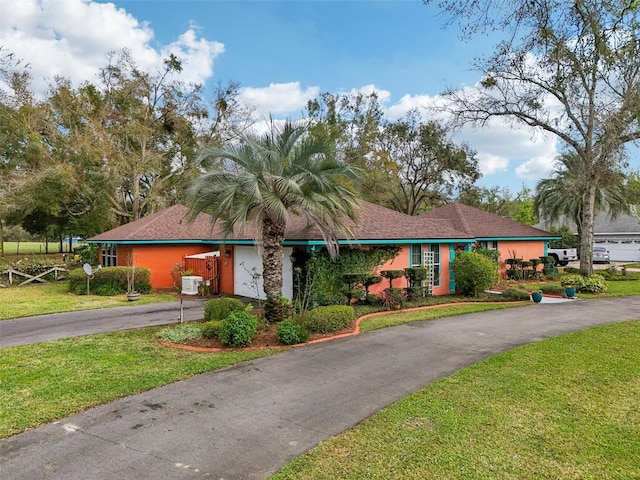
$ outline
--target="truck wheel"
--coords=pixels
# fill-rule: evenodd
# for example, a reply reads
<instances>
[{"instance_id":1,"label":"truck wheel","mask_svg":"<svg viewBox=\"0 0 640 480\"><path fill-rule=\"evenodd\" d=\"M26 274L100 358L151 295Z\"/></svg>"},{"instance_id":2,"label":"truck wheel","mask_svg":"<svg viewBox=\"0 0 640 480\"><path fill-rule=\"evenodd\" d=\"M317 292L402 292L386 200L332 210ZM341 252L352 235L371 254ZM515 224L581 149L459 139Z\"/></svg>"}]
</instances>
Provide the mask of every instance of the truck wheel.
<instances>
[{"instance_id":1,"label":"truck wheel","mask_svg":"<svg viewBox=\"0 0 640 480\"><path fill-rule=\"evenodd\" d=\"M559 262L557 254L551 254L551 258L552 257L554 261L554 265L557 266L559 265Z\"/></svg>"}]
</instances>

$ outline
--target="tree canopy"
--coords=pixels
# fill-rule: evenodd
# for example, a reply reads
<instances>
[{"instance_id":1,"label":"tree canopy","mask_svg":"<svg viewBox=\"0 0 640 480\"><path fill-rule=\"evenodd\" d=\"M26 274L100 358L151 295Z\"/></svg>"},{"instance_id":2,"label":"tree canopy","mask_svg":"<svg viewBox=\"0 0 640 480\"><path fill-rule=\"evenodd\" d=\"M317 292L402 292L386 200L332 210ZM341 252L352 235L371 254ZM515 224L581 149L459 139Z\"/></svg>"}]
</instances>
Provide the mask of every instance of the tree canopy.
<instances>
[{"instance_id":1,"label":"tree canopy","mask_svg":"<svg viewBox=\"0 0 640 480\"><path fill-rule=\"evenodd\" d=\"M589 275L592 271L589 252L593 242L593 225L597 191L606 176L622 167L624 145L640 139L640 42L638 24L638 3L633 0L583 0L572 2L549 0L504 2L497 0L486 2L475 1L440 0L427 3L435 3L451 14L451 19L469 27L463 31L471 36L488 28L504 28L505 40L495 47L493 54L476 60L472 66L483 76L478 88L450 89L446 92L447 103L443 110L449 113L454 125L470 124L485 127L492 119L499 118L529 126L541 132L556 136L567 150L575 154L588 181L581 198L581 270Z\"/></svg>"}]
</instances>

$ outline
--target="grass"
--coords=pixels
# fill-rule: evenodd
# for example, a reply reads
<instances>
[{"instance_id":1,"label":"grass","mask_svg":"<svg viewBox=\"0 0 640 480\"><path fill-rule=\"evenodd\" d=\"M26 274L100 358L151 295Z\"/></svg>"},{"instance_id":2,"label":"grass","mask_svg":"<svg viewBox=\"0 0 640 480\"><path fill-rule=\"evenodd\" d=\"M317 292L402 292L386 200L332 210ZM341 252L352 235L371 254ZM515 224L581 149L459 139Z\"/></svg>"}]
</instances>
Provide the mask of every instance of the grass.
<instances>
[{"instance_id":1,"label":"grass","mask_svg":"<svg viewBox=\"0 0 640 480\"><path fill-rule=\"evenodd\" d=\"M68 293L68 282L59 282L40 285L27 285L20 287L0 288L0 320L43 314L64 312L68 311L85 310L131 305L127 300L126 295L107 296L85 295L77 295ZM136 304L144 304L175 300L175 296L170 294L142 294Z\"/></svg>"},{"instance_id":2,"label":"grass","mask_svg":"<svg viewBox=\"0 0 640 480\"><path fill-rule=\"evenodd\" d=\"M623 479L640 477L640 379L637 374L640 363L640 320L585 330L515 349L474 365L427 387L381 411L358 426L323 443L308 453L296 459L271 478L275 480L348 478L373 480L394 478L501 479L513 478L524 479Z\"/></svg>"},{"instance_id":3,"label":"grass","mask_svg":"<svg viewBox=\"0 0 640 480\"><path fill-rule=\"evenodd\" d=\"M200 353L168 348L157 343L156 335L160 327L130 331L95 335L2 349L0 366L0 439L22 431L95 406L195 375L267 355L274 352L266 350L246 352Z\"/></svg>"},{"instance_id":4,"label":"grass","mask_svg":"<svg viewBox=\"0 0 640 480\"><path fill-rule=\"evenodd\" d=\"M360 330L364 332L420 321L428 320L469 313L478 312L501 309L517 306L521 306L524 304L506 304L502 303L486 304L475 303L473 304L457 305L440 307L424 310L419 310L408 312L399 311L391 314L371 317L362 320L360 326Z\"/></svg>"},{"instance_id":5,"label":"grass","mask_svg":"<svg viewBox=\"0 0 640 480\"><path fill-rule=\"evenodd\" d=\"M45 254L47 247L44 242L10 242L4 241L4 251L5 255L17 255L40 254ZM60 246L59 242L48 242L48 250L49 254L60 253ZM63 249L68 249L68 242L65 241ZM75 243L74 246L78 246Z\"/></svg>"}]
</instances>

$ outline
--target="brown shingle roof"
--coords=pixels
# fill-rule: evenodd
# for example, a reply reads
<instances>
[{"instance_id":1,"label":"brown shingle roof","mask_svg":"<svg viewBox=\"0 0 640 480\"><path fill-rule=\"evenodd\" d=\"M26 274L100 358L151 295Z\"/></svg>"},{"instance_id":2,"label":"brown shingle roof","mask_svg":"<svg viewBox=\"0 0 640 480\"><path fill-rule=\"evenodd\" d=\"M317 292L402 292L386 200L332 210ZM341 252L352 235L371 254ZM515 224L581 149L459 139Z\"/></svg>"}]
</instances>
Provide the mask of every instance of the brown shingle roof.
<instances>
[{"instance_id":1,"label":"brown shingle roof","mask_svg":"<svg viewBox=\"0 0 640 480\"><path fill-rule=\"evenodd\" d=\"M182 241L223 240L219 227L212 228L209 215L200 214L191 225L186 220L188 208L182 205L175 205L159 212L100 234L89 240L99 242L154 241ZM358 224L348 221L356 240L396 240L419 239L429 240L460 239L472 239L471 235L456 229L442 221L413 217L361 200L361 209L358 213ZM307 225L305 216L292 214L289 219L286 234L286 241L321 241L322 237L318 229ZM255 222L248 222L243 231L238 230L227 240L254 240L257 231ZM346 237L340 240L351 240Z\"/></svg>"},{"instance_id":2,"label":"brown shingle roof","mask_svg":"<svg viewBox=\"0 0 640 480\"><path fill-rule=\"evenodd\" d=\"M496 238L549 237L556 238L557 236L547 231L525 225L504 217L483 211L474 207L458 203L453 203L441 207L425 214L420 215L419 218L430 221L437 220L444 221L453 228L464 232L476 238Z\"/></svg>"}]
</instances>

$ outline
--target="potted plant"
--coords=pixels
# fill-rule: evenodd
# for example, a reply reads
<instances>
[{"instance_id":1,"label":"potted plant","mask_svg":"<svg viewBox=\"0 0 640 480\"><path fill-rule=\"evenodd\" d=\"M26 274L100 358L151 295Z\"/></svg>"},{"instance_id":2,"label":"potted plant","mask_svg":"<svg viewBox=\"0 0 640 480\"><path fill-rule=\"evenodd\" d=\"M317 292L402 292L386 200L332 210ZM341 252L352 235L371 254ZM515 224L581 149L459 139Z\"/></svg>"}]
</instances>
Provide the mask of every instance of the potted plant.
<instances>
[{"instance_id":1,"label":"potted plant","mask_svg":"<svg viewBox=\"0 0 640 480\"><path fill-rule=\"evenodd\" d=\"M135 275L136 269L135 260L132 254L127 255L127 267L126 271L127 283L127 291L126 293L128 301L136 301L140 298L140 293L136 291L135 286Z\"/></svg>"},{"instance_id":2,"label":"potted plant","mask_svg":"<svg viewBox=\"0 0 640 480\"><path fill-rule=\"evenodd\" d=\"M543 295L542 291L540 290L539 290L531 293L531 297L534 303L539 303L542 301Z\"/></svg>"},{"instance_id":3,"label":"potted plant","mask_svg":"<svg viewBox=\"0 0 640 480\"><path fill-rule=\"evenodd\" d=\"M582 276L575 274L566 275L561 278L561 284L565 289L565 295L569 298L575 297L576 291L578 289L584 284L584 280Z\"/></svg>"}]
</instances>

